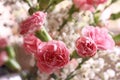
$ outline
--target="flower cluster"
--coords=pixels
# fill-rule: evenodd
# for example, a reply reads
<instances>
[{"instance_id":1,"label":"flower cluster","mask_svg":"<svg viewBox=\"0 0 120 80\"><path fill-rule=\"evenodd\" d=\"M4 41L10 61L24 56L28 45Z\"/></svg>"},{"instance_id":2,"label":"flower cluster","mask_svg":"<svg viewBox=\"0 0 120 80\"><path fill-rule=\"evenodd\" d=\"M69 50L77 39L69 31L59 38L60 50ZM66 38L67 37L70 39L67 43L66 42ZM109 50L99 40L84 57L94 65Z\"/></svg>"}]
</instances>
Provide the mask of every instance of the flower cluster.
<instances>
[{"instance_id":1,"label":"flower cluster","mask_svg":"<svg viewBox=\"0 0 120 80\"><path fill-rule=\"evenodd\" d=\"M83 36L85 37L81 37L77 39L76 44L76 50L81 57L90 57L94 55L95 55L96 51L99 50L103 50L112 49L115 45L114 41L110 35L109 35L107 30L104 28L95 27L91 26L89 26L82 29L82 36Z\"/></svg>"},{"instance_id":2,"label":"flower cluster","mask_svg":"<svg viewBox=\"0 0 120 80\"><path fill-rule=\"evenodd\" d=\"M110 66L108 67L113 69L113 71L110 69L107 70L105 67L106 62L101 58L107 58L105 57L107 53L113 53L112 55L108 54L107 60L109 58L108 62L109 61L111 61L116 62L112 64L112 65L116 63L120 59L113 54L116 53L120 53L116 49L114 53L114 49L119 46L115 46L115 42L119 44L120 40L120 34L113 33L111 37L108 30L107 29L108 25L107 25L102 22L106 22L107 19L101 19L102 14L106 13L107 10L109 6L117 0L109 0L111 1L105 0L35 0L22 0L28 4L27 8L30 15L27 19L21 22L19 31L21 36L17 33L18 28L14 28L12 24L9 25L6 23L2 25L3 27L7 26L12 27L10 28L10 32L12 28L11 36L7 36L7 39L1 37L5 37L6 32L8 32L4 28L0 30L0 34L2 30L2 35L0 35L0 68L5 66L5 69L8 68L10 69L10 72L16 70L14 71L19 71L21 70L21 66L24 68L29 68L27 72L22 71L22 73L20 77L24 78L26 80L31 80L41 78L38 80L72 80L72 78L74 78L73 80L86 80L90 79L92 80L101 77L98 73L101 72L106 71L101 75L106 77L106 73L108 78L104 80L112 79L111 78L116 76L113 67L113 66L108 65ZM29 55L33 55L31 57L33 62L31 66L26 64L20 66L17 61L14 48L19 51L15 51L17 52L22 51L17 49L19 48L19 47L11 46L13 45L8 43L12 41L14 36L16 40L23 38L23 43L22 47L26 50ZM119 12L114 14L113 15L111 11L111 15L109 15L109 20L116 19L118 19L120 13ZM115 66L115 70L118 71L119 64ZM50 32L50 36L47 31L48 30ZM97 53L99 53L98 55L94 57ZM18 54L17 57L21 58ZM108 1L108 3L104 4L104 3ZM47 11L48 13L48 18L47 15ZM41 73L45 73L46 74L41 74ZM9 10L13 10L15 9L11 9ZM70 49L66 48L69 47ZM80 75L77 74L80 73ZM42 78L45 77L45 79ZM29 5L29 10L28 8ZM75 38L78 37L77 39ZM76 42L71 42L74 41ZM95 67L98 66L100 67ZM39 71L40 73L37 72ZM108 74L111 73L110 75Z\"/></svg>"},{"instance_id":3,"label":"flower cluster","mask_svg":"<svg viewBox=\"0 0 120 80\"><path fill-rule=\"evenodd\" d=\"M41 35L36 35L39 36L40 36L39 38L41 38L41 36L42 34L42 36L46 35L46 32L43 32L45 31L39 28L38 30L37 28L42 26L44 21L45 16L46 14L42 12L35 12L37 13L35 13L26 20L24 21L23 22L20 27L21 29L21 33L24 34L24 33L27 35L24 35L24 47L28 52L33 53L37 61L37 65L40 71L47 73L51 73L57 69L59 69L63 67L68 63L70 58L69 57L69 51L66 46L62 41L49 40L48 42L43 42L34 35L35 31L33 30L36 30L40 32L39 34ZM41 14L42 13L42 15L37 15L40 14ZM31 32L31 33L28 32L32 31ZM42 37L42 39L43 38L45 37ZM32 33L34 34L31 34Z\"/></svg>"},{"instance_id":4,"label":"flower cluster","mask_svg":"<svg viewBox=\"0 0 120 80\"><path fill-rule=\"evenodd\" d=\"M24 36L24 47L28 52L33 53L37 61L37 65L40 71L47 73L51 73L55 71L57 69L59 69L66 65L69 61L70 57L69 56L69 51L64 43L61 41L52 40L48 38L50 40L45 40L48 42L43 42L45 39L42 38L49 37L51 36L46 36L47 31L43 31L45 30L41 28L40 27L44 25L43 24L45 17L46 14L42 12L37 12L35 13L27 19L21 23L21 26L20 26L22 34L27 34L25 35ZM87 58L94 56L96 54L97 50L104 50L113 48L115 44L112 38L108 33L108 31L104 28L95 27L91 26L90 26L83 28L81 32L82 32L82 37L80 37L76 40L75 44L76 48L76 50L79 56L84 58L88 57ZM33 35L37 32L38 33L37 36ZM88 0L89 4L93 4L92 3ZM97 1L96 4L98 4ZM103 2L98 2L101 3ZM38 28L39 26L39 29Z\"/></svg>"},{"instance_id":5,"label":"flower cluster","mask_svg":"<svg viewBox=\"0 0 120 80\"><path fill-rule=\"evenodd\" d=\"M114 40L111 38L113 37L109 35L111 34L109 34L107 29L103 28L96 27L90 26L83 28L82 33L83 36L89 37L94 40L94 41L96 44L98 49L101 50L112 49L115 45Z\"/></svg>"},{"instance_id":6,"label":"flower cluster","mask_svg":"<svg viewBox=\"0 0 120 80\"><path fill-rule=\"evenodd\" d=\"M36 65L40 71L41 72L47 73L50 74L57 70L62 68L67 64L69 63L69 60L71 60L74 58L82 58L82 60L75 69L76 70L82 67L80 66L91 57L92 57L96 54L98 50L103 50L112 49L115 45L114 41L107 30L108 29L102 28L101 28L95 24L94 24L96 17L94 12L93 14L93 18L91 19L94 19L93 24L97 26L86 26L81 30L81 35L75 42L75 50L70 54L69 50L66 46L64 42L57 40L53 40L47 32L44 26L46 15L47 14L41 11L35 12L33 10L33 14L20 24L20 34L24 35L23 37L24 39L24 41L23 45L26 50L33 55L34 55L36 61ZM66 18L63 22L63 23L58 30L60 33L62 28L65 24L66 24L68 20L72 18L72 13L73 15L74 11L78 11L78 9L83 10L87 10L94 11L97 6L101 4L106 2L108 0L73 0L73 4L68 13L69 15L67 20ZM74 72L71 72L67 77L65 80L70 80L75 75ZM47 9L43 11L46 11L50 8L47 8ZM48 7L50 7L49 5ZM86 15L85 13L84 15ZM92 23L90 24L92 25ZM51 76L53 76L52 74ZM81 15L82 17L82 14Z\"/></svg>"}]
</instances>

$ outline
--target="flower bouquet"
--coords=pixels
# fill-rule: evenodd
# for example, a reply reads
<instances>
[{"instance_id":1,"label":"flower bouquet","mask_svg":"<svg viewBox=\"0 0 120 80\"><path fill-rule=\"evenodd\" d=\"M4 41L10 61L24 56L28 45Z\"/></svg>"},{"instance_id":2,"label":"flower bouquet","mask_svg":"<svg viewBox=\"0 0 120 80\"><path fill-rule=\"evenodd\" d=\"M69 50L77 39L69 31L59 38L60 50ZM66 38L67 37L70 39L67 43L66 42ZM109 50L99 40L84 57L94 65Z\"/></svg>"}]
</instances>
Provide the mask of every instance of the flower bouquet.
<instances>
[{"instance_id":1,"label":"flower bouquet","mask_svg":"<svg viewBox=\"0 0 120 80\"><path fill-rule=\"evenodd\" d=\"M23 52L22 56L27 55L22 61L26 60L27 56L31 56L30 60L32 60L30 68L28 69L23 70L23 68L21 64L16 60L17 58L16 56L19 51L14 45L10 45L9 42L8 38L7 38L0 36L0 64L1 68L7 68L11 74L11 72L17 72L17 74L21 79L22 80L118 80L120 75L119 71L120 69L120 62L119 64L120 58L120 52L119 48L120 38L120 32L116 33L109 29L109 25L110 25L109 21L112 20L114 21L119 19L120 15L120 12L116 13L109 13L109 15L106 19L106 11L109 7L115 3L119 3L119 1L115 0L32 0L23 0L22 2L28 6L27 10L29 14L29 16L23 20L19 22L17 32L17 36L23 37L21 43L17 43L16 45L20 45L20 46L24 52ZM17 78L13 80L18 80ZM25 65L27 64L22 64Z\"/></svg>"}]
</instances>

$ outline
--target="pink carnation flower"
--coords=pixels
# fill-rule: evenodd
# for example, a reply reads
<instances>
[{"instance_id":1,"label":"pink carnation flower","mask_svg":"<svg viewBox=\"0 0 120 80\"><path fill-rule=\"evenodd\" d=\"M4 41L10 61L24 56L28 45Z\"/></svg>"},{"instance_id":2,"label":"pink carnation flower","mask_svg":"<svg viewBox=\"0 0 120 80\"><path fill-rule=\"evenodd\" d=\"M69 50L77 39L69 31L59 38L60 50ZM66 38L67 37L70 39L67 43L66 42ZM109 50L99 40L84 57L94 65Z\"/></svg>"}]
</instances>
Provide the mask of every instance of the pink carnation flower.
<instances>
[{"instance_id":1,"label":"pink carnation flower","mask_svg":"<svg viewBox=\"0 0 120 80\"><path fill-rule=\"evenodd\" d=\"M112 38L108 33L107 29L103 28L96 27L90 26L83 28L82 31L82 35L85 36L89 37L94 40L96 44L98 49L102 50L111 49L115 46L114 40Z\"/></svg>"},{"instance_id":2,"label":"pink carnation flower","mask_svg":"<svg viewBox=\"0 0 120 80\"><path fill-rule=\"evenodd\" d=\"M0 48L5 48L7 45L7 40L4 38L0 38Z\"/></svg>"},{"instance_id":3,"label":"pink carnation flower","mask_svg":"<svg viewBox=\"0 0 120 80\"><path fill-rule=\"evenodd\" d=\"M20 24L20 34L33 33L35 33L33 32L41 28L42 25L44 24L46 16L46 13L41 12L37 12L33 14L33 15L29 17L24 21Z\"/></svg>"},{"instance_id":4,"label":"pink carnation flower","mask_svg":"<svg viewBox=\"0 0 120 80\"><path fill-rule=\"evenodd\" d=\"M0 51L0 66L4 65L5 63L8 59L8 57L6 51L2 51L1 53Z\"/></svg>"},{"instance_id":5,"label":"pink carnation flower","mask_svg":"<svg viewBox=\"0 0 120 80\"><path fill-rule=\"evenodd\" d=\"M76 7L77 8L78 8L82 10L87 10L94 11L94 9L95 11L94 6L98 6L98 5L103 3L107 1L108 0L73 0L73 2Z\"/></svg>"},{"instance_id":6,"label":"pink carnation flower","mask_svg":"<svg viewBox=\"0 0 120 80\"><path fill-rule=\"evenodd\" d=\"M49 74L56 70L57 69L61 68L66 65L69 61L69 51L63 42L59 41L57 41L51 40L53 41L45 42L41 43L39 46L39 50L36 55L37 63L37 65L40 70L41 71L46 73L50 73Z\"/></svg>"},{"instance_id":7,"label":"pink carnation flower","mask_svg":"<svg viewBox=\"0 0 120 80\"><path fill-rule=\"evenodd\" d=\"M77 9L78 8L82 10L87 10L94 11L94 9L93 5L88 4L87 1L88 0L73 0L73 2Z\"/></svg>"},{"instance_id":8,"label":"pink carnation flower","mask_svg":"<svg viewBox=\"0 0 120 80\"><path fill-rule=\"evenodd\" d=\"M87 0L87 3L91 5L97 5L105 3L107 0Z\"/></svg>"},{"instance_id":9,"label":"pink carnation flower","mask_svg":"<svg viewBox=\"0 0 120 80\"><path fill-rule=\"evenodd\" d=\"M38 49L38 45L39 46L41 42L37 37L32 34L28 34L30 35L27 35L24 37L24 41L23 45L26 50L31 53L36 53Z\"/></svg>"},{"instance_id":10,"label":"pink carnation flower","mask_svg":"<svg viewBox=\"0 0 120 80\"><path fill-rule=\"evenodd\" d=\"M75 47L76 45L76 50L79 56L80 55L82 57L91 57L95 55L97 51L97 47L95 43L91 38L87 37L79 37L76 41Z\"/></svg>"}]
</instances>

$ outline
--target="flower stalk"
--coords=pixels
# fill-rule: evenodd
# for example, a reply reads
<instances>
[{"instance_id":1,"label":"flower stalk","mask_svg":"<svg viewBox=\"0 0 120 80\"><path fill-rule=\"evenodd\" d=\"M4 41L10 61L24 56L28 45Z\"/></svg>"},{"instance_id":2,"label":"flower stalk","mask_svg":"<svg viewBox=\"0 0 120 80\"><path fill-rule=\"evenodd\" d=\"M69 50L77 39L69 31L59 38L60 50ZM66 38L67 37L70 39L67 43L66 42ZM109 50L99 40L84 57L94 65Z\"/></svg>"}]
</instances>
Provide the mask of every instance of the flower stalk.
<instances>
[{"instance_id":1,"label":"flower stalk","mask_svg":"<svg viewBox=\"0 0 120 80\"><path fill-rule=\"evenodd\" d=\"M67 25L67 22L72 20L72 14L77 11L78 11L78 8L77 10L73 4L68 13L68 15L69 15L67 19L64 19L62 25L61 24L58 30L59 31L63 30L62 29L65 25L66 23Z\"/></svg>"},{"instance_id":2,"label":"flower stalk","mask_svg":"<svg viewBox=\"0 0 120 80\"><path fill-rule=\"evenodd\" d=\"M8 54L9 58L15 58L15 52L13 48L14 47L8 46L7 45L6 50Z\"/></svg>"},{"instance_id":3,"label":"flower stalk","mask_svg":"<svg viewBox=\"0 0 120 80\"><path fill-rule=\"evenodd\" d=\"M21 70L21 68L17 61L14 59L9 59L5 64L6 66L12 70L19 71Z\"/></svg>"},{"instance_id":4,"label":"flower stalk","mask_svg":"<svg viewBox=\"0 0 120 80\"><path fill-rule=\"evenodd\" d=\"M52 40L52 39L44 27L41 28L41 29L35 32L36 37L37 37L41 40L46 42Z\"/></svg>"},{"instance_id":5,"label":"flower stalk","mask_svg":"<svg viewBox=\"0 0 120 80\"><path fill-rule=\"evenodd\" d=\"M32 7L32 5L30 1L31 0L22 0L25 2L30 6L28 7Z\"/></svg>"},{"instance_id":6,"label":"flower stalk","mask_svg":"<svg viewBox=\"0 0 120 80\"><path fill-rule=\"evenodd\" d=\"M70 80L77 74L74 74L74 72L81 68L82 64L83 64L90 58L81 58L83 59L81 63L78 63L80 64L76 67L74 71L70 72L70 73L66 78L65 80Z\"/></svg>"},{"instance_id":7,"label":"flower stalk","mask_svg":"<svg viewBox=\"0 0 120 80\"><path fill-rule=\"evenodd\" d=\"M8 46L4 49L6 49L8 57L8 59L5 64L6 66L12 70L19 71L21 70L21 67L17 61L16 62L15 56L15 52L13 47L12 46Z\"/></svg>"},{"instance_id":8,"label":"flower stalk","mask_svg":"<svg viewBox=\"0 0 120 80\"><path fill-rule=\"evenodd\" d=\"M71 61L74 57L76 59L81 57L78 56L80 55L78 55L76 50L74 50L70 56Z\"/></svg>"}]
</instances>

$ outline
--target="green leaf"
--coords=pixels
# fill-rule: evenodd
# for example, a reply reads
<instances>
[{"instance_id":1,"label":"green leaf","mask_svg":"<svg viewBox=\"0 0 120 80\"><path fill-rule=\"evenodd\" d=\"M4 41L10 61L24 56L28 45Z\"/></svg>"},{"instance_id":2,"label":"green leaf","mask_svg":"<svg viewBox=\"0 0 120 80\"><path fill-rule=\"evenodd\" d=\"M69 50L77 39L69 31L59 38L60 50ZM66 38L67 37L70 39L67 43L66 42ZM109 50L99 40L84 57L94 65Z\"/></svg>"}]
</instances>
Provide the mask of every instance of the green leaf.
<instances>
[{"instance_id":1,"label":"green leaf","mask_svg":"<svg viewBox=\"0 0 120 80\"><path fill-rule=\"evenodd\" d=\"M80 56L78 55L76 50L74 50L70 56L71 59L76 58L80 58Z\"/></svg>"},{"instance_id":2,"label":"green leaf","mask_svg":"<svg viewBox=\"0 0 120 80\"><path fill-rule=\"evenodd\" d=\"M52 1L54 0L38 0L39 6L39 10L44 10L48 7L51 2Z\"/></svg>"},{"instance_id":3,"label":"green leaf","mask_svg":"<svg viewBox=\"0 0 120 80\"><path fill-rule=\"evenodd\" d=\"M112 0L111 3L113 3L119 0Z\"/></svg>"},{"instance_id":4,"label":"green leaf","mask_svg":"<svg viewBox=\"0 0 120 80\"><path fill-rule=\"evenodd\" d=\"M50 76L50 77L55 79L56 80L57 79L57 75L54 74L56 73L52 73Z\"/></svg>"},{"instance_id":5,"label":"green leaf","mask_svg":"<svg viewBox=\"0 0 120 80\"><path fill-rule=\"evenodd\" d=\"M31 1L29 0L22 0L25 2L30 6L28 7L32 7Z\"/></svg>"},{"instance_id":6,"label":"green leaf","mask_svg":"<svg viewBox=\"0 0 120 80\"><path fill-rule=\"evenodd\" d=\"M97 11L93 14L94 18L94 24L97 25L100 23L100 15L101 15L100 11Z\"/></svg>"},{"instance_id":7,"label":"green leaf","mask_svg":"<svg viewBox=\"0 0 120 80\"><path fill-rule=\"evenodd\" d=\"M45 12L49 11L48 12L53 10L57 4L63 1L64 0L50 0L48 5L46 9L45 8Z\"/></svg>"},{"instance_id":8,"label":"green leaf","mask_svg":"<svg viewBox=\"0 0 120 80\"><path fill-rule=\"evenodd\" d=\"M56 4L57 4L65 0L51 0Z\"/></svg>"},{"instance_id":9,"label":"green leaf","mask_svg":"<svg viewBox=\"0 0 120 80\"><path fill-rule=\"evenodd\" d=\"M120 34L117 35L113 37L113 38L116 43L120 42Z\"/></svg>"},{"instance_id":10,"label":"green leaf","mask_svg":"<svg viewBox=\"0 0 120 80\"><path fill-rule=\"evenodd\" d=\"M111 15L110 19L115 20L120 18L120 12L116 13L111 14Z\"/></svg>"}]
</instances>

